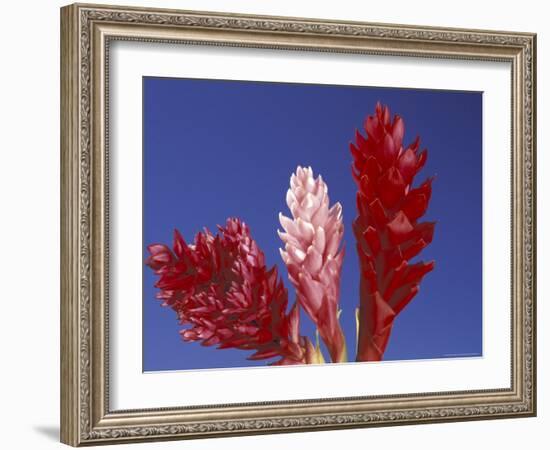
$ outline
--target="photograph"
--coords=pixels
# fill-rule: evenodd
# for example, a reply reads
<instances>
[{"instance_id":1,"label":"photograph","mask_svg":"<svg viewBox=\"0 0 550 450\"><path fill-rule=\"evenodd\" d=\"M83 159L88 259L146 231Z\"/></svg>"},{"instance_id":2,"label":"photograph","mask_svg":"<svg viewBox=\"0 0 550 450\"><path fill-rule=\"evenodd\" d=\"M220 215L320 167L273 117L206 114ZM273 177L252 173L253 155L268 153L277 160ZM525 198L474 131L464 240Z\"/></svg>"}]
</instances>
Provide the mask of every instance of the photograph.
<instances>
[{"instance_id":1,"label":"photograph","mask_svg":"<svg viewBox=\"0 0 550 450\"><path fill-rule=\"evenodd\" d=\"M233 368L257 366L483 357L482 293L482 92L180 78L143 77L143 370L147 372L192 369Z\"/></svg>"}]
</instances>

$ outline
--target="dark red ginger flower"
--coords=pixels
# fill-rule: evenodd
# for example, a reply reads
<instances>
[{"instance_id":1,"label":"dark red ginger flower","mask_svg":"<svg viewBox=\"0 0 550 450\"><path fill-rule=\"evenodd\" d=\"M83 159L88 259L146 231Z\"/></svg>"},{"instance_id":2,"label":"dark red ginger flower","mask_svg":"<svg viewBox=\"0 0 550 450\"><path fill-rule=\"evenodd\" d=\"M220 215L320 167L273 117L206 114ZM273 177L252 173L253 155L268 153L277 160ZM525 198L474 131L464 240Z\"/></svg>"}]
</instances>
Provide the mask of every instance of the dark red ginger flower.
<instances>
[{"instance_id":1,"label":"dark red ginger flower","mask_svg":"<svg viewBox=\"0 0 550 450\"><path fill-rule=\"evenodd\" d=\"M289 364L308 363L314 361L314 347L308 339L299 335L299 314L295 305L287 315L288 295L275 267L267 269L264 255L250 235L249 228L238 219L228 219L225 227L219 227L219 233L215 236L207 229L197 234L193 244L188 245L178 231L174 232L173 249L161 244L153 244L148 247L150 255L145 262L159 277L155 285L160 290L156 296L173 309L184 328L180 332L185 341L199 341L203 345L256 351L248 359L263 359L279 357L275 364Z\"/></svg>"},{"instance_id":2,"label":"dark red ginger flower","mask_svg":"<svg viewBox=\"0 0 550 450\"><path fill-rule=\"evenodd\" d=\"M357 131L355 144L351 142L350 147L353 158L353 176L358 187L357 198L358 215L353 224L361 270L358 344L357 361L381 360L387 345L394 319L419 291L419 285L424 275L434 268L434 262L410 264L409 260L415 256L432 241L435 223L431 222L417 222L425 214L430 200L432 179L428 179L417 188L412 188L413 179L423 167L427 158L427 150L419 151L419 137L409 147L403 148L404 124L402 118L396 115L391 122L389 108L378 103L374 115L367 117L364 127L367 134L367 138Z\"/></svg>"}]
</instances>

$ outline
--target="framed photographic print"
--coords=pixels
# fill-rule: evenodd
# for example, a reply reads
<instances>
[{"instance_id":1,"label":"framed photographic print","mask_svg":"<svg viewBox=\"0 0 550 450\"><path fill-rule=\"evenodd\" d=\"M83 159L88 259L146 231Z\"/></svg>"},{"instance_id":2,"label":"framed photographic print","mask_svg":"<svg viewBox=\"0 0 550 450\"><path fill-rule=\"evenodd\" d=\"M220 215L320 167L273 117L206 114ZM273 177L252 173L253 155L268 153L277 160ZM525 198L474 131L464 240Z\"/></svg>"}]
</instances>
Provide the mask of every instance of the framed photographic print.
<instances>
[{"instance_id":1,"label":"framed photographic print","mask_svg":"<svg viewBox=\"0 0 550 450\"><path fill-rule=\"evenodd\" d=\"M65 444L79 445L527 416L536 414L535 289L535 137L536 35L528 33L454 29L75 4L61 9L62 314L61 439Z\"/></svg>"}]
</instances>

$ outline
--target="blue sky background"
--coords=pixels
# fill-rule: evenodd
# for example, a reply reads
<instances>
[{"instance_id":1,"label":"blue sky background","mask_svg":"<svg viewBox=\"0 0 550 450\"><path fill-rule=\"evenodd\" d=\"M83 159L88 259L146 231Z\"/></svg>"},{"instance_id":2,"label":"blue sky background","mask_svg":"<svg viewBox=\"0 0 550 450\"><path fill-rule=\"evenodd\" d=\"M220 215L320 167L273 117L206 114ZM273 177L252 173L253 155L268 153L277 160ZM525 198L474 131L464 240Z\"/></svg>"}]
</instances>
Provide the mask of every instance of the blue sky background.
<instances>
[{"instance_id":1,"label":"blue sky background","mask_svg":"<svg viewBox=\"0 0 550 450\"><path fill-rule=\"evenodd\" d=\"M309 166L328 183L331 204L338 201L343 205L346 253L341 280L341 322L347 337L348 352L353 359L355 351L355 327L354 310L358 303L359 271L351 223L356 215L355 200L356 189L350 172L351 156L347 145L379 100L405 120L405 143L412 141L417 134L421 136L421 146L429 149L428 162L414 184L436 174L431 203L425 219L437 221L434 242L420 254L422 260L436 260L436 268L423 279L420 292L397 317L384 360L426 359L456 356L480 356L482 351L481 245L482 231L482 93L470 92L206 80L145 77L143 81L143 255L149 243L171 243L173 230L177 227L188 242L205 226L213 230L228 217L237 216L249 224L253 236L264 251L269 267L276 263L289 291L290 302L294 301L294 290L286 278L287 272L277 250L282 245L277 235L279 210L289 215L285 202L290 176L298 165ZM246 356L251 353L240 350L219 350L181 341L174 311L161 307L155 296L155 275L144 265L143 278L143 365L144 371L233 367L265 365L266 361L247 361ZM303 316L302 333L314 338L314 326Z\"/></svg>"}]
</instances>

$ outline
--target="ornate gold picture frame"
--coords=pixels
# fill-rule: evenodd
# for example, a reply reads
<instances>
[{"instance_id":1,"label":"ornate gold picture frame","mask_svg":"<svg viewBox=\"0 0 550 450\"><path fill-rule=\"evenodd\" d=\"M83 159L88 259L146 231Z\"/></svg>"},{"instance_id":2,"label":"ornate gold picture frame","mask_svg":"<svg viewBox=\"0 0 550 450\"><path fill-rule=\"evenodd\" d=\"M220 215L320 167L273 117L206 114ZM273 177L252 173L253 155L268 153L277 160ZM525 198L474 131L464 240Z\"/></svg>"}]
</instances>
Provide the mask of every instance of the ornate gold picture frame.
<instances>
[{"instance_id":1,"label":"ornate gold picture frame","mask_svg":"<svg viewBox=\"0 0 550 450\"><path fill-rule=\"evenodd\" d=\"M439 28L233 14L76 4L61 8L61 418L61 441L73 446L171 439L180 439L437 422L534 416L536 412L536 108L536 35L529 33ZM465 65L485 62L508 63L511 83L506 94L511 100L508 128L510 148L501 148L503 159L510 157L510 223L503 223L511 246L510 267L510 298L500 299L509 313L509 363L505 372L511 383L481 389L439 390L373 395L360 394L342 397L246 401L212 404L188 404L122 409L112 407L110 336L114 325L110 320L111 251L110 220L112 214L109 193L115 172L110 171L111 146L110 97L111 46L116 42L154 43L160 45L202 46L263 49L267 56L282 51L294 51L297 59L303 54L350 54L358 56L408 57L413 61L462 61Z\"/></svg>"}]
</instances>

